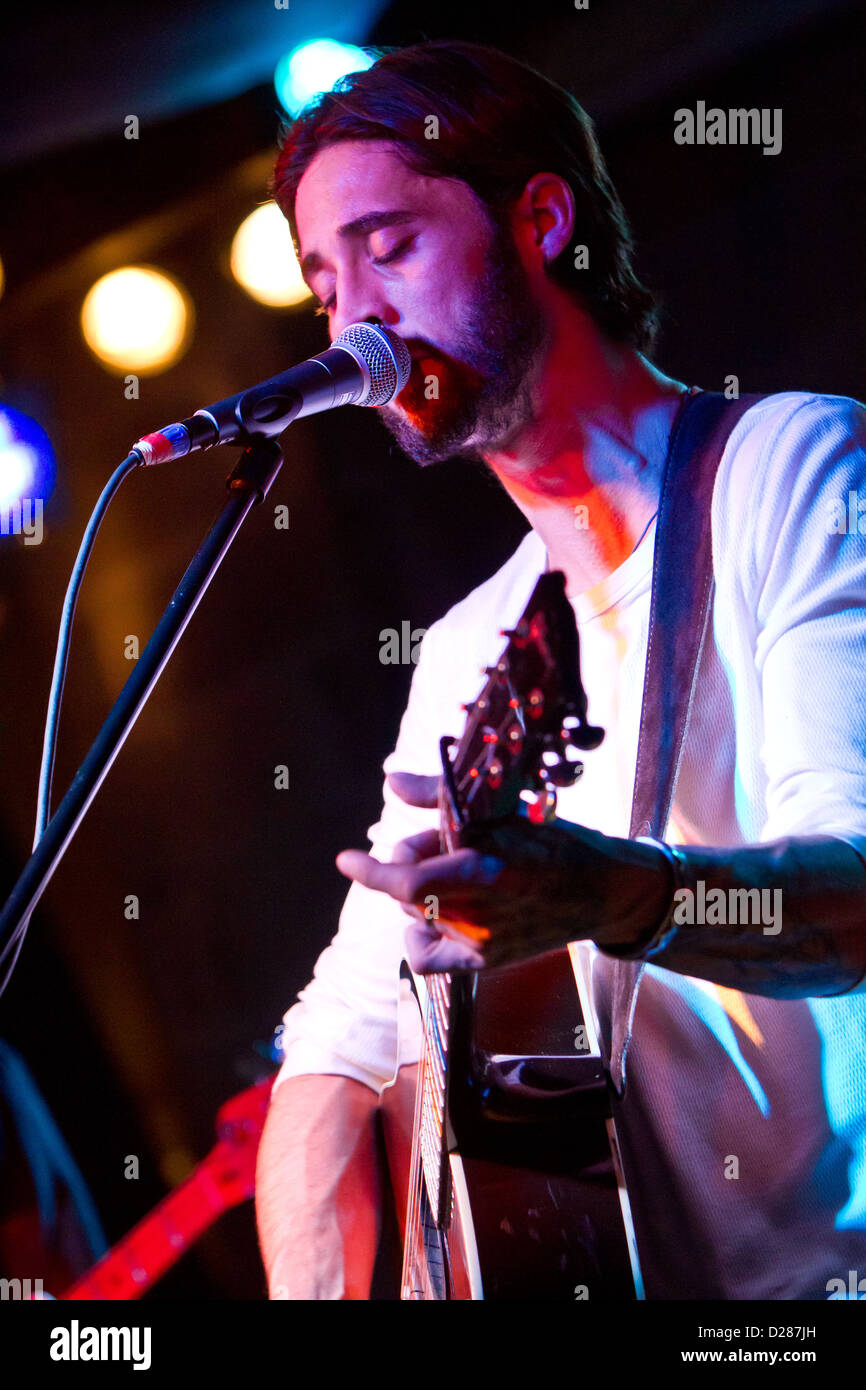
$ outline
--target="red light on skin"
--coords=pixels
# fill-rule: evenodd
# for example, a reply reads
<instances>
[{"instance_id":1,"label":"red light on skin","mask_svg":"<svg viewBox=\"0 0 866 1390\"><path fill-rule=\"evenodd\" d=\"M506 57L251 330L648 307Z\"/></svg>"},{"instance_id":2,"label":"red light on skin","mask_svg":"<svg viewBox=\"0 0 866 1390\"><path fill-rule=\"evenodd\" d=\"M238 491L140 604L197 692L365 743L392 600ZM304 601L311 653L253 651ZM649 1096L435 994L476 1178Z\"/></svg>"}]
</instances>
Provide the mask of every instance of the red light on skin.
<instances>
[{"instance_id":1,"label":"red light on skin","mask_svg":"<svg viewBox=\"0 0 866 1390\"><path fill-rule=\"evenodd\" d=\"M426 378L433 376L441 376L443 365L441 359L430 355L420 355L413 360L413 366L417 367L422 376Z\"/></svg>"},{"instance_id":2,"label":"red light on skin","mask_svg":"<svg viewBox=\"0 0 866 1390\"><path fill-rule=\"evenodd\" d=\"M482 384L481 376L468 365L450 357L446 354L439 355L413 349L410 340L409 345L412 356L412 365L407 383L388 409L401 408L408 421L420 434L433 436L439 430L447 427L455 413L456 404L476 395Z\"/></svg>"},{"instance_id":3,"label":"red light on skin","mask_svg":"<svg viewBox=\"0 0 866 1390\"><path fill-rule=\"evenodd\" d=\"M480 927L460 919L451 917L446 920L438 918L439 926L443 928L445 935L457 940L461 937L466 937L479 944L490 939L491 933L489 929Z\"/></svg>"}]
</instances>

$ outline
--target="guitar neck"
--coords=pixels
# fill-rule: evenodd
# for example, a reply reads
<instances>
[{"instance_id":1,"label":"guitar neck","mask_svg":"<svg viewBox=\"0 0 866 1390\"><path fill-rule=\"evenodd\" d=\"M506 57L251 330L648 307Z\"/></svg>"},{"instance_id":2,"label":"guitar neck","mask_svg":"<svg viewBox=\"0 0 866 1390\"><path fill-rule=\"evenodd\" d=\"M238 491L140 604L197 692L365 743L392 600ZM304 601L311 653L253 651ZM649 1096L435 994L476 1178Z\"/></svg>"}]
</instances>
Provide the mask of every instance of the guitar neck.
<instances>
[{"instance_id":1,"label":"guitar neck","mask_svg":"<svg viewBox=\"0 0 866 1390\"><path fill-rule=\"evenodd\" d=\"M179 1187L169 1194L86 1274L61 1296L61 1300L131 1300L139 1298L167 1271L220 1215L242 1199L242 1194L228 1194L215 1178L212 1171L217 1150L214 1150Z\"/></svg>"}]
</instances>

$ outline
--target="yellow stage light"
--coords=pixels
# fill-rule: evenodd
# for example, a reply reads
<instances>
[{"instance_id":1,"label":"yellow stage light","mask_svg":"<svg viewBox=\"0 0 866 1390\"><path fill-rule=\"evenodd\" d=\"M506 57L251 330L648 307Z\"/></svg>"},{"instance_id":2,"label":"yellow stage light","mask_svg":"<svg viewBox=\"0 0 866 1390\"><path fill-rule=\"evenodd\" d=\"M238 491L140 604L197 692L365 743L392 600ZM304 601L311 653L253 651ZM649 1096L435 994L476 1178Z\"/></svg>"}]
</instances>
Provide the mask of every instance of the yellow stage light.
<instances>
[{"instance_id":1,"label":"yellow stage light","mask_svg":"<svg viewBox=\"0 0 866 1390\"><path fill-rule=\"evenodd\" d=\"M269 202L259 207L242 222L233 239L230 262L233 275L240 285L258 302L275 307L283 307L300 304L311 296L302 278L287 222L275 203Z\"/></svg>"},{"instance_id":2,"label":"yellow stage light","mask_svg":"<svg viewBox=\"0 0 866 1390\"><path fill-rule=\"evenodd\" d=\"M81 314L82 331L89 347L105 366L114 371L156 375L172 365L186 349L191 335L193 314L191 301L183 289L163 272L148 266L125 266L104 276L93 285L83 303Z\"/></svg>"}]
</instances>

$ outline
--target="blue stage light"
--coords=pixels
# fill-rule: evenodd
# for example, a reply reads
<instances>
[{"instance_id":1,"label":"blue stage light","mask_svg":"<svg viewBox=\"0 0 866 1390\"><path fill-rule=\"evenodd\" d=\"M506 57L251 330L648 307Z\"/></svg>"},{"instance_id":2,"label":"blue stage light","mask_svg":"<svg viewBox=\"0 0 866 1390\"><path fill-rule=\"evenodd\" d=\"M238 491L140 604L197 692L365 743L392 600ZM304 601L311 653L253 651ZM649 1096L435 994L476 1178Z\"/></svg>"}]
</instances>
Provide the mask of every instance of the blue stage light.
<instances>
[{"instance_id":1,"label":"blue stage light","mask_svg":"<svg viewBox=\"0 0 866 1390\"><path fill-rule=\"evenodd\" d=\"M55 455L49 438L44 429L28 416L6 405L0 405L0 535L16 534L20 528L15 519L22 515L21 503L25 503L25 515L32 512L37 501L40 516L44 504L53 491L56 475Z\"/></svg>"},{"instance_id":2,"label":"blue stage light","mask_svg":"<svg viewBox=\"0 0 866 1390\"><path fill-rule=\"evenodd\" d=\"M376 60L357 46L344 44L330 39L318 39L301 44L281 58L275 70L274 83L279 100L289 114L295 116L315 97L333 88L340 78L350 73L365 70Z\"/></svg>"}]
</instances>

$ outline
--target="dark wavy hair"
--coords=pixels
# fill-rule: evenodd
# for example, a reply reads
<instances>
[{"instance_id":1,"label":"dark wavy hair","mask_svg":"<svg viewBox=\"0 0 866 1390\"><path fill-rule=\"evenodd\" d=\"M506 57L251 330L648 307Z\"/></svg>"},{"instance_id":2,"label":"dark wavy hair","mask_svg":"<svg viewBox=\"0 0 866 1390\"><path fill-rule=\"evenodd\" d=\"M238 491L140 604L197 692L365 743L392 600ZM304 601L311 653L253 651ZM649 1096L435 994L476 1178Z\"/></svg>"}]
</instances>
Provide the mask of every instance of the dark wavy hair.
<instances>
[{"instance_id":1,"label":"dark wavy hair","mask_svg":"<svg viewBox=\"0 0 866 1390\"><path fill-rule=\"evenodd\" d=\"M565 247L549 268L553 279L571 291L608 338L645 351L652 347L659 326L655 296L641 282L633 269L634 246L626 215L602 158L591 119L568 92L528 66L493 48L465 42L431 41L400 49L373 50L379 59L366 71L350 74L279 130L279 153L268 191L288 220L297 242L294 205L298 185L307 166L321 149L345 140L385 140L395 144L408 168L427 176L456 178L468 184L500 227L533 174L555 172L570 185L576 204L575 243L588 247L588 267L576 269L573 247ZM424 137L431 115L438 119L438 138Z\"/></svg>"}]
</instances>

